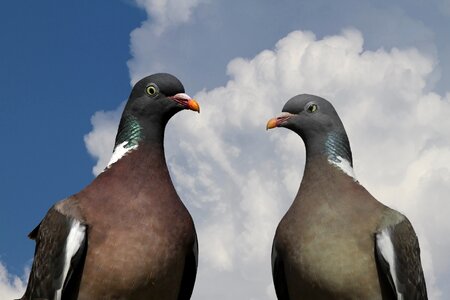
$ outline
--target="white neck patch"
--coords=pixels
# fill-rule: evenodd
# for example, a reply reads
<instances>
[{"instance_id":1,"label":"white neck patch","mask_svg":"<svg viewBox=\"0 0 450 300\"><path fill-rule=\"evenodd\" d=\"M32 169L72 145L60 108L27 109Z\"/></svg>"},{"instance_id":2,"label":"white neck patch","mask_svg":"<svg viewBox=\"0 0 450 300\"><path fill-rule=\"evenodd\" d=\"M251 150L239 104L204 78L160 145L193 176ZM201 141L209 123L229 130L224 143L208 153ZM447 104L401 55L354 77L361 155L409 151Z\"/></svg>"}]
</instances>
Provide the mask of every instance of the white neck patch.
<instances>
[{"instance_id":1,"label":"white neck patch","mask_svg":"<svg viewBox=\"0 0 450 300\"><path fill-rule=\"evenodd\" d=\"M106 168L106 169L111 167L110 166L119 160L124 156L130 152L136 149L138 146L137 144L130 147L125 147L128 143L128 141L125 141L115 147L111 158Z\"/></svg>"},{"instance_id":2,"label":"white neck patch","mask_svg":"<svg viewBox=\"0 0 450 300\"><path fill-rule=\"evenodd\" d=\"M340 169L342 171L349 176L353 178L354 181L357 181L354 171L349 161L340 156L336 156L337 160L339 160L339 162L333 161L335 160L328 159L328 162L333 165Z\"/></svg>"}]
</instances>

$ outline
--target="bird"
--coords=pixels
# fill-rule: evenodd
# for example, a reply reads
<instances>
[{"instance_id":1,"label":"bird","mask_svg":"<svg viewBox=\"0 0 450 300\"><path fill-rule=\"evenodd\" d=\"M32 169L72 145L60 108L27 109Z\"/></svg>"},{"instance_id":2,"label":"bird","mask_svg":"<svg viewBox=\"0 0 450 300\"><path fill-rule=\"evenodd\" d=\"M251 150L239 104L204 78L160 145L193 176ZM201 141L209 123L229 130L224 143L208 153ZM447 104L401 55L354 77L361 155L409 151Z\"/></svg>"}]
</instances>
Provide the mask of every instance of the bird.
<instances>
[{"instance_id":1,"label":"bird","mask_svg":"<svg viewBox=\"0 0 450 300\"><path fill-rule=\"evenodd\" d=\"M279 223L274 236L271 259L273 280L277 297L281 300L310 299L427 299L426 285L421 264L419 242L411 223L403 214L380 203L359 182L355 177L350 143L342 122L332 104L324 98L308 94L300 94L288 100L284 106L280 115L267 121L266 129L282 127L292 130L302 138L306 149L306 160L303 177L298 191L291 205Z\"/></svg>"},{"instance_id":2,"label":"bird","mask_svg":"<svg viewBox=\"0 0 450 300\"><path fill-rule=\"evenodd\" d=\"M175 190L166 163L163 143L165 127L171 117L185 109L200 112L199 104L185 93L183 85L175 76L165 73L158 73L143 78L134 85L122 114L111 159L107 167L92 182L79 192L54 204L40 223L28 236L36 242L34 258L27 287L21 300L42 299L52 300L69 299L91 300L96 299L170 299L179 300L190 299L195 281L198 263L198 243L194 224L191 216Z\"/></svg>"}]
</instances>

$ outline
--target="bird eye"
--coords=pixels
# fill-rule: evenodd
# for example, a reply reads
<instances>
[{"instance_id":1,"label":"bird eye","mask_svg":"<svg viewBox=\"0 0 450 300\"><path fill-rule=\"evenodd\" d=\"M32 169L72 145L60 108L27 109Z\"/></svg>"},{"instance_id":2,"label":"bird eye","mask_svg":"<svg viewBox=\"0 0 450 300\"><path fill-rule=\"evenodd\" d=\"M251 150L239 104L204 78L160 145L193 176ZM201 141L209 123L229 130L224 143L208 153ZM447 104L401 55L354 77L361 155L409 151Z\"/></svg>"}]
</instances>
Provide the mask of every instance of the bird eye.
<instances>
[{"instance_id":1,"label":"bird eye","mask_svg":"<svg viewBox=\"0 0 450 300\"><path fill-rule=\"evenodd\" d=\"M311 113L313 113L317 111L318 107L317 105L313 103L314 104L310 104L307 108L307 111Z\"/></svg>"},{"instance_id":2,"label":"bird eye","mask_svg":"<svg viewBox=\"0 0 450 300\"><path fill-rule=\"evenodd\" d=\"M146 92L147 94L151 96L153 96L157 94L158 92L158 90L156 86L152 84L148 86L147 85Z\"/></svg>"}]
</instances>

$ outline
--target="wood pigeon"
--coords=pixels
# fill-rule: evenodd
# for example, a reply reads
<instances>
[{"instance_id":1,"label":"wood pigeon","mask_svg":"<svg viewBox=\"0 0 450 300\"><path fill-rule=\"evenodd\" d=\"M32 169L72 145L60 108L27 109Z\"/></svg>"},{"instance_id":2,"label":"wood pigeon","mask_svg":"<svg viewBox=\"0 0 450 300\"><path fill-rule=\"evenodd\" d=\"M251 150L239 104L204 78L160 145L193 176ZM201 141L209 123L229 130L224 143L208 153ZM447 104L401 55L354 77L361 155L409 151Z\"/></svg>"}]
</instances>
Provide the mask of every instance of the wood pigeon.
<instances>
[{"instance_id":1,"label":"wood pigeon","mask_svg":"<svg viewBox=\"0 0 450 300\"><path fill-rule=\"evenodd\" d=\"M27 288L22 300L41 299L55 300L64 299L156 299L190 299L196 276L198 257L197 239L193 221L188 211L179 198L171 180L165 160L163 140L165 127L170 118L184 108L199 112L199 104L186 94L180 81L170 74L160 73L143 78L133 87L121 119L111 160L105 170L80 192L55 204L29 236L36 241L36 250Z\"/></svg>"},{"instance_id":2,"label":"wood pigeon","mask_svg":"<svg viewBox=\"0 0 450 300\"><path fill-rule=\"evenodd\" d=\"M427 292L420 259L420 251L417 237L409 220L402 214L380 203L355 179L350 146L343 124L331 103L324 99L313 95L302 94L294 97L286 103L280 116L269 120L266 128L284 127L294 131L303 139L306 150L306 162L303 178L296 196L291 206L279 224L274 239L272 251L272 273L277 296L279 300L311 299L427 299Z\"/></svg>"}]
</instances>

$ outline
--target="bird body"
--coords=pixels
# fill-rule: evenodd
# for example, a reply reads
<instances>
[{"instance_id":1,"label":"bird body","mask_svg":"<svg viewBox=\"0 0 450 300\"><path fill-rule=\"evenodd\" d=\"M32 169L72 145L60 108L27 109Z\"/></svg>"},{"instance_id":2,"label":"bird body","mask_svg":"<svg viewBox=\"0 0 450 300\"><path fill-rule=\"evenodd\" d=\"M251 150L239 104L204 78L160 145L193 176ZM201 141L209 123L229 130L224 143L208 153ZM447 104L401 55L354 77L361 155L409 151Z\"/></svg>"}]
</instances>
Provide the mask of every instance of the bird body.
<instances>
[{"instance_id":1,"label":"bird body","mask_svg":"<svg viewBox=\"0 0 450 300\"><path fill-rule=\"evenodd\" d=\"M36 242L36 251L28 287L22 299L160 299L190 299L195 279L197 266L197 241L194 224L188 211L179 198L170 178L165 159L163 141L165 124L171 116L185 107L167 98L176 94L165 86L172 81L181 85L176 78L167 74L157 74L145 78L137 83L131 94L119 127L114 154L108 167L89 185L80 192L57 203L51 208L42 222L30 235ZM151 84L160 87L162 96L148 97L141 92ZM180 101L186 104L190 100L183 94ZM175 89L180 93L185 93L182 86Z\"/></svg>"},{"instance_id":2,"label":"bird body","mask_svg":"<svg viewBox=\"0 0 450 300\"><path fill-rule=\"evenodd\" d=\"M291 206L279 224L274 239L272 254L273 276L278 299L426 299L426 290L420 263L419 245L414 230L406 217L376 200L354 177L350 147L343 127L334 110L326 100L312 95L300 95L289 101L283 111L291 113L269 121L268 128L279 127L286 127L295 131L304 139L306 148L306 163L303 178L296 196ZM308 108L314 104L316 108Z\"/></svg>"},{"instance_id":3,"label":"bird body","mask_svg":"<svg viewBox=\"0 0 450 300\"><path fill-rule=\"evenodd\" d=\"M317 161L313 162L316 168L308 168L312 172L304 175L305 179L294 202L280 223L277 231L275 248L282 249L285 260L285 265L295 266L299 268L285 268L286 278L293 279L286 284L294 289L293 294L301 295L306 299L333 298L326 291L333 291L333 297L337 295L353 295L355 299L377 299L376 295L381 295L379 282L374 282L370 279L378 276L374 254L374 230L382 224L384 214L396 213L377 201L360 185L355 185L353 178L346 176L339 176L341 171L329 164L328 160ZM326 185L322 185L323 181L317 178L324 171L330 180ZM359 202L348 201L352 198L358 198ZM295 282L296 277L303 280ZM332 197L339 193L341 197ZM309 197L303 197L304 192ZM398 218L403 217L398 213Z\"/></svg>"},{"instance_id":4,"label":"bird body","mask_svg":"<svg viewBox=\"0 0 450 300\"><path fill-rule=\"evenodd\" d=\"M139 294L146 295L156 293L163 299L177 299L178 289L166 287L173 282L181 282L186 253L193 250L196 241L194 225L188 212L178 197L173 187L166 167L157 163L163 161L157 157L150 157L156 154L153 147L152 155L146 155L145 148L133 151L111 167L110 171L99 175L98 182L107 192L97 188L87 188L81 193L75 196L75 201L84 203L82 213L90 221L89 243L83 275L90 280L81 280L80 290L89 292L86 298L81 292L80 299L99 299L110 293L112 295L119 294L133 286L135 287L125 299L139 299ZM114 187L115 180L120 180L129 190ZM109 211L104 211L104 201L113 202ZM99 211L109 217L99 219L95 218ZM129 168L133 168L133 176L128 176ZM116 276L122 273L128 276ZM153 191L160 191L156 195ZM111 290L111 286L118 290ZM160 189L161 185L166 189Z\"/></svg>"}]
</instances>

